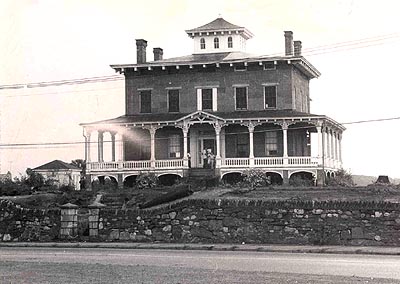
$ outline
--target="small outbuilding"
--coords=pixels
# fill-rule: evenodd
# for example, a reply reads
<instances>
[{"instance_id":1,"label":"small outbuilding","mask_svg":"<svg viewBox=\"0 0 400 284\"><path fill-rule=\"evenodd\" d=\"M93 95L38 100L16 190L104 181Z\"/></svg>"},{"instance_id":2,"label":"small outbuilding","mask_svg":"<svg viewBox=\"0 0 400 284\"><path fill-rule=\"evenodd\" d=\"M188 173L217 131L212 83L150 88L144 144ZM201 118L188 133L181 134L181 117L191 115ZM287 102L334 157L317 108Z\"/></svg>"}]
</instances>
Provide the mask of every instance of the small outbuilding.
<instances>
[{"instance_id":1,"label":"small outbuilding","mask_svg":"<svg viewBox=\"0 0 400 284\"><path fill-rule=\"evenodd\" d=\"M75 190L80 190L81 169L75 165L69 164L60 160L55 160L40 166L33 169L33 171L39 173L44 176L44 178L53 180L58 186L68 185L73 186Z\"/></svg>"}]
</instances>

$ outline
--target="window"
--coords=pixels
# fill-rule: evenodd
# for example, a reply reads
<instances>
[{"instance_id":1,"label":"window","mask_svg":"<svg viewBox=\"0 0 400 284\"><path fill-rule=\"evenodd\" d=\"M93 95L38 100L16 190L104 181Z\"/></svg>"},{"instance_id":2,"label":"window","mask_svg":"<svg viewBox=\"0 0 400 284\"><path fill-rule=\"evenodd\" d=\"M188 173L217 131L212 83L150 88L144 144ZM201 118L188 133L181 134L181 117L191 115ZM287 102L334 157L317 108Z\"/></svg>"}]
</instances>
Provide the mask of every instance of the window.
<instances>
[{"instance_id":1,"label":"window","mask_svg":"<svg viewBox=\"0 0 400 284\"><path fill-rule=\"evenodd\" d=\"M205 39L203 38L201 38L200 41L200 49L205 49L206 47Z\"/></svg>"},{"instance_id":2,"label":"window","mask_svg":"<svg viewBox=\"0 0 400 284\"><path fill-rule=\"evenodd\" d=\"M235 87L235 91L236 109L239 110L246 110L247 108L247 87Z\"/></svg>"},{"instance_id":3,"label":"window","mask_svg":"<svg viewBox=\"0 0 400 284\"><path fill-rule=\"evenodd\" d=\"M212 110L213 108L213 102L212 89L203 89L201 90L202 98L202 109L205 110Z\"/></svg>"},{"instance_id":4,"label":"window","mask_svg":"<svg viewBox=\"0 0 400 284\"><path fill-rule=\"evenodd\" d=\"M168 90L168 111L171 112L179 112L179 90L177 89L170 89L172 90Z\"/></svg>"},{"instance_id":5,"label":"window","mask_svg":"<svg viewBox=\"0 0 400 284\"><path fill-rule=\"evenodd\" d=\"M169 157L172 158L180 158L180 136L177 134L172 134L174 135L170 135L168 139L168 147Z\"/></svg>"},{"instance_id":6,"label":"window","mask_svg":"<svg viewBox=\"0 0 400 284\"><path fill-rule=\"evenodd\" d=\"M144 90L140 91L140 112L143 113L151 113L151 90Z\"/></svg>"},{"instance_id":7,"label":"window","mask_svg":"<svg viewBox=\"0 0 400 284\"><path fill-rule=\"evenodd\" d=\"M214 38L214 48L217 49L219 48L219 38Z\"/></svg>"},{"instance_id":8,"label":"window","mask_svg":"<svg viewBox=\"0 0 400 284\"><path fill-rule=\"evenodd\" d=\"M233 41L232 37L228 37L228 48L233 48Z\"/></svg>"},{"instance_id":9,"label":"window","mask_svg":"<svg viewBox=\"0 0 400 284\"><path fill-rule=\"evenodd\" d=\"M234 71L245 71L247 70L247 66L243 64L244 65L238 65L234 66Z\"/></svg>"},{"instance_id":10,"label":"window","mask_svg":"<svg viewBox=\"0 0 400 284\"><path fill-rule=\"evenodd\" d=\"M266 156L277 156L278 152L278 135L277 131L269 131L265 132L265 148Z\"/></svg>"},{"instance_id":11,"label":"window","mask_svg":"<svg viewBox=\"0 0 400 284\"><path fill-rule=\"evenodd\" d=\"M237 134L237 157L249 157L249 135L245 133L241 134Z\"/></svg>"},{"instance_id":12,"label":"window","mask_svg":"<svg viewBox=\"0 0 400 284\"><path fill-rule=\"evenodd\" d=\"M264 94L265 104L265 108L276 108L277 92L277 86L275 85L271 86L264 86Z\"/></svg>"},{"instance_id":13,"label":"window","mask_svg":"<svg viewBox=\"0 0 400 284\"><path fill-rule=\"evenodd\" d=\"M276 68L276 66L274 62L273 61L270 61L266 62L263 64L264 68L264 70L275 70Z\"/></svg>"}]
</instances>

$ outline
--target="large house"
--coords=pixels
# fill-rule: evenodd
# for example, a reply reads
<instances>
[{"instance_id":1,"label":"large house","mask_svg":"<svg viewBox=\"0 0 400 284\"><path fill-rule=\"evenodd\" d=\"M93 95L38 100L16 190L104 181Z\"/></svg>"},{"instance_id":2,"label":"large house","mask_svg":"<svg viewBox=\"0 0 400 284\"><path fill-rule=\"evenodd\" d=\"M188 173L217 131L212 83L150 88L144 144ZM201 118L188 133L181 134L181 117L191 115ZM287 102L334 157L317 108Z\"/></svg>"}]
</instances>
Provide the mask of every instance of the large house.
<instances>
[{"instance_id":1,"label":"large house","mask_svg":"<svg viewBox=\"0 0 400 284\"><path fill-rule=\"evenodd\" d=\"M122 186L143 172L153 172L160 176L170 175L184 177L204 167L212 167L211 172L221 178L239 174L248 169L259 169L267 173L277 183L287 183L292 177L313 178L320 182L326 176L332 176L341 166L341 145L343 126L329 117L310 113L309 81L320 76L320 72L303 57L301 41L293 41L293 32L284 31L285 50L281 56L254 56L245 52L246 41L254 36L247 28L232 24L220 17L208 24L185 31L194 43L193 54L164 60L162 48L153 48L154 61L147 61L146 54L147 40L136 39L137 53L137 64L110 65L115 71L125 75L125 115L112 119L83 124L86 148L87 174L91 181L97 178L108 176ZM104 160L105 133L109 136L111 156L109 161ZM97 140L97 160L93 159L91 144Z\"/></svg>"}]
</instances>

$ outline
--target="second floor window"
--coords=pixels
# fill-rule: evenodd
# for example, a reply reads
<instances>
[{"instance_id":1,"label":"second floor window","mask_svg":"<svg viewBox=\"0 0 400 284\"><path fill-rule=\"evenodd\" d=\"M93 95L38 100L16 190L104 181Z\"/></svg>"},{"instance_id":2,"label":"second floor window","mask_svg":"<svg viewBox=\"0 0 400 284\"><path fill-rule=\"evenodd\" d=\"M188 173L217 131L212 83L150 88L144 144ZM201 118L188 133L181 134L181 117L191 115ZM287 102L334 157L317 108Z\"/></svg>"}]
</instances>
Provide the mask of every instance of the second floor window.
<instances>
[{"instance_id":1,"label":"second floor window","mask_svg":"<svg viewBox=\"0 0 400 284\"><path fill-rule=\"evenodd\" d=\"M277 94L277 86L273 85L274 86L264 86L264 94L265 104L265 108L276 108Z\"/></svg>"},{"instance_id":2,"label":"second floor window","mask_svg":"<svg viewBox=\"0 0 400 284\"><path fill-rule=\"evenodd\" d=\"M219 48L219 38L214 38L214 48L217 49Z\"/></svg>"},{"instance_id":3,"label":"second floor window","mask_svg":"<svg viewBox=\"0 0 400 284\"><path fill-rule=\"evenodd\" d=\"M142 90L144 91L140 91L140 113L151 113L151 90Z\"/></svg>"},{"instance_id":4,"label":"second floor window","mask_svg":"<svg viewBox=\"0 0 400 284\"><path fill-rule=\"evenodd\" d=\"M246 110L247 108L247 87L235 87L235 91L236 109L239 110Z\"/></svg>"},{"instance_id":5,"label":"second floor window","mask_svg":"<svg viewBox=\"0 0 400 284\"><path fill-rule=\"evenodd\" d=\"M200 49L205 49L206 47L205 39L203 38L201 38L200 41Z\"/></svg>"},{"instance_id":6,"label":"second floor window","mask_svg":"<svg viewBox=\"0 0 400 284\"><path fill-rule=\"evenodd\" d=\"M228 37L228 48L233 48L233 41L232 37Z\"/></svg>"},{"instance_id":7,"label":"second floor window","mask_svg":"<svg viewBox=\"0 0 400 284\"><path fill-rule=\"evenodd\" d=\"M205 110L212 110L213 108L213 102L212 89L202 89L202 109Z\"/></svg>"},{"instance_id":8,"label":"second floor window","mask_svg":"<svg viewBox=\"0 0 400 284\"><path fill-rule=\"evenodd\" d=\"M168 111L171 112L179 112L179 90L177 89L170 89L172 90L168 90Z\"/></svg>"}]
</instances>

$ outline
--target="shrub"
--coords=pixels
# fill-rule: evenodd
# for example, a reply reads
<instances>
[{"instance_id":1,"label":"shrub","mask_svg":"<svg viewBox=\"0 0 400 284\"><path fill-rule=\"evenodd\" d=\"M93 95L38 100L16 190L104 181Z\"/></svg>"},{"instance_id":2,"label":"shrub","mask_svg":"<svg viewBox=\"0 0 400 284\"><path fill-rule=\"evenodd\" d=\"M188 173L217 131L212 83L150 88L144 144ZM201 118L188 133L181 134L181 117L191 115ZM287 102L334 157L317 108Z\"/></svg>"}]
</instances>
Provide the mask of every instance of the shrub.
<instances>
[{"instance_id":1,"label":"shrub","mask_svg":"<svg viewBox=\"0 0 400 284\"><path fill-rule=\"evenodd\" d=\"M243 185L248 187L252 190L257 187L268 186L271 184L270 179L271 178L267 177L266 173L260 170L256 169L249 169L251 170L247 170L242 173L243 179Z\"/></svg>"},{"instance_id":2,"label":"shrub","mask_svg":"<svg viewBox=\"0 0 400 284\"><path fill-rule=\"evenodd\" d=\"M156 187L158 184L158 178L154 173L150 173L146 172L147 173L140 173L136 179L136 184L139 189L152 188Z\"/></svg>"},{"instance_id":3,"label":"shrub","mask_svg":"<svg viewBox=\"0 0 400 284\"><path fill-rule=\"evenodd\" d=\"M336 186L351 187L355 186L351 173L343 169L340 169L340 170L336 172L335 176L330 178L326 180L326 184L330 186Z\"/></svg>"},{"instance_id":4,"label":"shrub","mask_svg":"<svg viewBox=\"0 0 400 284\"><path fill-rule=\"evenodd\" d=\"M292 176L289 181L289 185L291 186L298 187L302 187L313 186L314 184L314 180L309 179L301 177L302 176Z\"/></svg>"}]
</instances>

